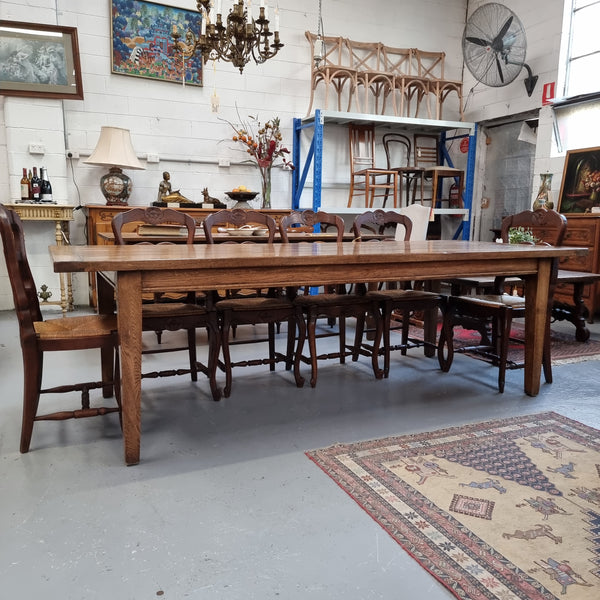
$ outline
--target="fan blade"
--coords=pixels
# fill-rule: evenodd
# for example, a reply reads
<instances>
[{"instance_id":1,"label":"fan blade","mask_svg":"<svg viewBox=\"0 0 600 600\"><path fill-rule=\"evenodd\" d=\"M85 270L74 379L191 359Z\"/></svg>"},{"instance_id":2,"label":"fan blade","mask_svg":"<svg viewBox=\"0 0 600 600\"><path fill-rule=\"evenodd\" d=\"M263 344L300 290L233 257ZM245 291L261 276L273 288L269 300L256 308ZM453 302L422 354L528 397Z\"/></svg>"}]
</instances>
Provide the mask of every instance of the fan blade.
<instances>
[{"instance_id":1,"label":"fan blade","mask_svg":"<svg viewBox=\"0 0 600 600\"><path fill-rule=\"evenodd\" d=\"M485 47L491 46L491 43L487 41L480 38L470 37L466 37L466 40L477 45L479 45Z\"/></svg>"},{"instance_id":2,"label":"fan blade","mask_svg":"<svg viewBox=\"0 0 600 600\"><path fill-rule=\"evenodd\" d=\"M503 43L503 39L505 35L508 31L511 25L513 20L513 16L511 15L504 24L497 36L493 39L492 46L496 52L502 50L504 45Z\"/></svg>"},{"instance_id":3,"label":"fan blade","mask_svg":"<svg viewBox=\"0 0 600 600\"><path fill-rule=\"evenodd\" d=\"M498 72L500 79L501 82L504 83L504 76L503 76L501 64L497 53L496 56L496 64Z\"/></svg>"}]
</instances>

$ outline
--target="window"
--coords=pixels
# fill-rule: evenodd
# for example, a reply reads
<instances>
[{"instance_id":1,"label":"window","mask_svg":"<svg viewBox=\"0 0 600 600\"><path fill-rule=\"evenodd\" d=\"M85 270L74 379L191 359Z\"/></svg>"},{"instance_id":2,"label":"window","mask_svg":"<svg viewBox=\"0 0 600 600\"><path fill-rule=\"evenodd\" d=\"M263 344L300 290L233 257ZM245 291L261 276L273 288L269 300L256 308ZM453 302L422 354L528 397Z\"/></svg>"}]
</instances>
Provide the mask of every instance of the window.
<instances>
[{"instance_id":1,"label":"window","mask_svg":"<svg viewBox=\"0 0 600 600\"><path fill-rule=\"evenodd\" d=\"M568 53L564 81L564 96L569 97L600 92L600 38L597 31L600 20L600 0L572 0L570 10L567 11L565 23L568 31Z\"/></svg>"}]
</instances>

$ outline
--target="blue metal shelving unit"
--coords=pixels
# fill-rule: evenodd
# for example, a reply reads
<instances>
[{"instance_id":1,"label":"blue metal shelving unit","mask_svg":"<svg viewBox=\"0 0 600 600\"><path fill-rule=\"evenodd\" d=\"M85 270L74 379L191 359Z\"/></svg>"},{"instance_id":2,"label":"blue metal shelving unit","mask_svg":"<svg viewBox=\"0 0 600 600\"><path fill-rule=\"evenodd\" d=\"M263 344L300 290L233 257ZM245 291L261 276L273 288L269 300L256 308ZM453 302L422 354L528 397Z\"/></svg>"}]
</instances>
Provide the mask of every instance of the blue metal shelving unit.
<instances>
[{"instance_id":1,"label":"blue metal shelving unit","mask_svg":"<svg viewBox=\"0 0 600 600\"><path fill-rule=\"evenodd\" d=\"M324 128L326 123L341 125L353 122L368 123L411 131L432 132L440 133L443 162L452 167L452 161L446 149L446 143L450 140L468 137L469 141L463 198L464 208L468 210L468 218L461 221L454 238L469 239L475 160L477 127L474 123L408 118L366 114L316 110L313 117L295 118L293 124L293 162L296 167L292 176L292 208L296 210L300 205L300 199L312 164L313 188L312 208L316 211L321 208ZM303 132L312 132L312 138L305 160L301 155L301 137ZM448 137L446 132L466 130L464 134L458 134ZM437 209L441 212L446 209Z\"/></svg>"}]
</instances>

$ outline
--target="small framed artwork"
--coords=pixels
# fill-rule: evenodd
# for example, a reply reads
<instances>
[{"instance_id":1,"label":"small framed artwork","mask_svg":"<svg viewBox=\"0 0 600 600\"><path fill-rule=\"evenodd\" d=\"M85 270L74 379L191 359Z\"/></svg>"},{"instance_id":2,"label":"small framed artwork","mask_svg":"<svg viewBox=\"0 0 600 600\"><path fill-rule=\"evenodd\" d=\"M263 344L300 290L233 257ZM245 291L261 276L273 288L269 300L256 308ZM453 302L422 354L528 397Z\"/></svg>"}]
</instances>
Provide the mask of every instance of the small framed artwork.
<instances>
[{"instance_id":1,"label":"small framed artwork","mask_svg":"<svg viewBox=\"0 0 600 600\"><path fill-rule=\"evenodd\" d=\"M119 74L177 83L184 85L202 86L202 56L198 53L186 58L174 48L173 32L178 32L185 41L192 34L197 36L201 33L202 15L199 11L187 10L140 0L112 0L112 72Z\"/></svg>"},{"instance_id":2,"label":"small framed artwork","mask_svg":"<svg viewBox=\"0 0 600 600\"><path fill-rule=\"evenodd\" d=\"M77 28L51 25L0 20L0 95L51 98L83 99L83 91L77 33Z\"/></svg>"},{"instance_id":3,"label":"small framed artwork","mask_svg":"<svg viewBox=\"0 0 600 600\"><path fill-rule=\"evenodd\" d=\"M592 212L592 208L600 207L600 147L588 148L568 151L566 155L558 206L558 211L562 213L583 213Z\"/></svg>"}]
</instances>

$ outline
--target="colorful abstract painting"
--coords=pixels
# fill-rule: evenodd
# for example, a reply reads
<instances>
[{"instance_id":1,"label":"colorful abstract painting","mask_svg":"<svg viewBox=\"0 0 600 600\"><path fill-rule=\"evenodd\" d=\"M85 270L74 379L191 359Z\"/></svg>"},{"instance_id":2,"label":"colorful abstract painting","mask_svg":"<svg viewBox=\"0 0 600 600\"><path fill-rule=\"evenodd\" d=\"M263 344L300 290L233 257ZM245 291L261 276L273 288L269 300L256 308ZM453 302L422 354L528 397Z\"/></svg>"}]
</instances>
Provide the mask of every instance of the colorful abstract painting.
<instances>
[{"instance_id":1,"label":"colorful abstract painting","mask_svg":"<svg viewBox=\"0 0 600 600\"><path fill-rule=\"evenodd\" d=\"M198 12L139 0L112 0L111 6L112 22L112 72L120 74L198 86L202 86L202 56L198 54L184 60L181 54L175 51L172 33L174 29L185 34L188 30L198 34L201 30L202 15Z\"/></svg>"}]
</instances>

